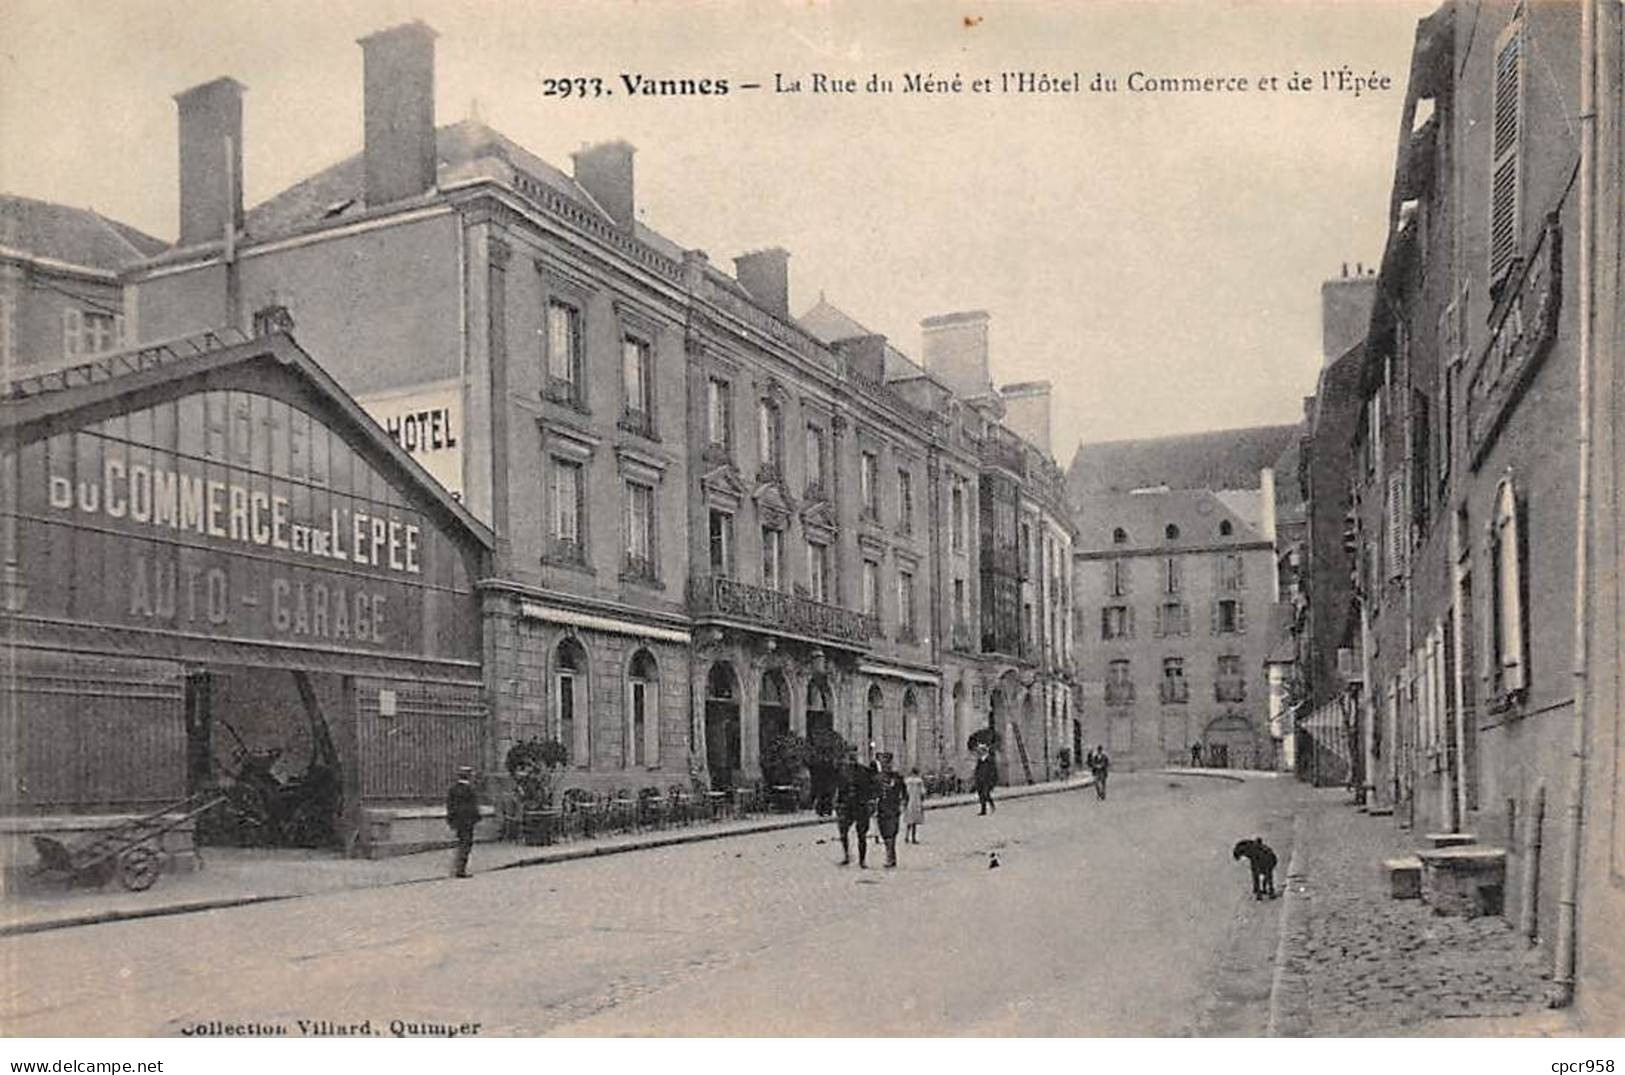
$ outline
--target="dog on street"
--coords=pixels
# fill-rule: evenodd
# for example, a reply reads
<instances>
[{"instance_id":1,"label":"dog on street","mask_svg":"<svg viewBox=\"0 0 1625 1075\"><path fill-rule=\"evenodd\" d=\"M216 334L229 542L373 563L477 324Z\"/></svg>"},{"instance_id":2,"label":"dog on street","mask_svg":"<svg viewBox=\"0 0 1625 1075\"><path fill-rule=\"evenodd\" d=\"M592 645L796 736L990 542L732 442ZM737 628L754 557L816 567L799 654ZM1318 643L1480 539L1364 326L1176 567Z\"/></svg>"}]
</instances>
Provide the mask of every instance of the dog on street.
<instances>
[{"instance_id":1,"label":"dog on street","mask_svg":"<svg viewBox=\"0 0 1625 1075\"><path fill-rule=\"evenodd\" d=\"M1233 860L1247 859L1251 874L1252 890L1255 899L1276 898L1274 871L1278 862L1275 852L1259 837L1238 841L1233 847Z\"/></svg>"}]
</instances>

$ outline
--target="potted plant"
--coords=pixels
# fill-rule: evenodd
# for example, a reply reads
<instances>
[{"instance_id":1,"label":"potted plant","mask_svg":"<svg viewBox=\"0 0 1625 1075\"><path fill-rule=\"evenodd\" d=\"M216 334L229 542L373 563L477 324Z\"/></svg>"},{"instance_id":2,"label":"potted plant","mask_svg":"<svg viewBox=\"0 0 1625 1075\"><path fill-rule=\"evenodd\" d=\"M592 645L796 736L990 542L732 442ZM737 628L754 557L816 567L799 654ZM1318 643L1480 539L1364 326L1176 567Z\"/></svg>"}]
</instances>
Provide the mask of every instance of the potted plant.
<instances>
[{"instance_id":1,"label":"potted plant","mask_svg":"<svg viewBox=\"0 0 1625 1075\"><path fill-rule=\"evenodd\" d=\"M567 753L563 745L556 740L531 738L514 744L509 750L505 760L506 767L515 784L521 804L527 809L542 809L552 806L554 772L566 763Z\"/></svg>"}]
</instances>

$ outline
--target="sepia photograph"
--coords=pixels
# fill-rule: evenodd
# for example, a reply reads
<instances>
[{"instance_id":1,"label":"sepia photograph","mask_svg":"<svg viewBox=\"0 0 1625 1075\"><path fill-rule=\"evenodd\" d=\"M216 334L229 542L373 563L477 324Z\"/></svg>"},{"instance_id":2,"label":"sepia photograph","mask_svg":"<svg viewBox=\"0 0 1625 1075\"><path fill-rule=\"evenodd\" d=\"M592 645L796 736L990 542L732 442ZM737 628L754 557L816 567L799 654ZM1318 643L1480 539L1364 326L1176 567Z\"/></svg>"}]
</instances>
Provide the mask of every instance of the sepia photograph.
<instances>
[{"instance_id":1,"label":"sepia photograph","mask_svg":"<svg viewBox=\"0 0 1625 1075\"><path fill-rule=\"evenodd\" d=\"M0 1055L12 1071L437 1070L462 1060L602 1066L1071 1065L1433 1064L1590 1075L1625 1065L1625 509L1625 15L1621 0L693 0L0 0Z\"/></svg>"}]
</instances>

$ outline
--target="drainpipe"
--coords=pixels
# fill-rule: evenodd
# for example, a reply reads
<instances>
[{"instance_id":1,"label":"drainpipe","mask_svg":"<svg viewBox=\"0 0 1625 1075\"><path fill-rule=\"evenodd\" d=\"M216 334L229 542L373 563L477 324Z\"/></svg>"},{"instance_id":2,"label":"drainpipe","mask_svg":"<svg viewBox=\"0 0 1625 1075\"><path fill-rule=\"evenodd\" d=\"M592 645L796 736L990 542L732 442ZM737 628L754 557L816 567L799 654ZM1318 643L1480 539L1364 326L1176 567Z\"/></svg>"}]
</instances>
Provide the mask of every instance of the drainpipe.
<instances>
[{"instance_id":1,"label":"drainpipe","mask_svg":"<svg viewBox=\"0 0 1625 1075\"><path fill-rule=\"evenodd\" d=\"M1537 786L1533 804L1525 821L1524 860L1520 905L1519 934L1532 944L1538 939L1538 909L1540 864L1545 806L1545 784Z\"/></svg>"},{"instance_id":2,"label":"drainpipe","mask_svg":"<svg viewBox=\"0 0 1625 1075\"><path fill-rule=\"evenodd\" d=\"M1574 1000L1578 923L1578 904L1583 848L1583 810L1588 728L1589 530L1591 519L1591 373L1593 333L1596 189L1598 0L1582 0L1580 45L1579 258L1577 348L1577 481L1574 580L1573 695L1572 737L1563 869L1559 899L1552 1007L1567 1007Z\"/></svg>"}]
</instances>

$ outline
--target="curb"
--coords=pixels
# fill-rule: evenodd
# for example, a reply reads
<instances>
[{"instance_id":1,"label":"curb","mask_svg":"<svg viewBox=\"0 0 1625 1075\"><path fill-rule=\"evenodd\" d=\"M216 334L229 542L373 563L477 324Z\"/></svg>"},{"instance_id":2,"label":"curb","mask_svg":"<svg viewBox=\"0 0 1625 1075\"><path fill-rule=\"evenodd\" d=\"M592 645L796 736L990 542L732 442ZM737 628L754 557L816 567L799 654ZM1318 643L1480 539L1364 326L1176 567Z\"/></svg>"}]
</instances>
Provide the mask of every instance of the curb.
<instances>
[{"instance_id":1,"label":"curb","mask_svg":"<svg viewBox=\"0 0 1625 1075\"><path fill-rule=\"evenodd\" d=\"M1285 899L1280 918L1277 948L1269 999L1269 1016L1265 1037L1303 1037L1309 1033L1309 1013L1302 1003L1302 997L1287 998L1287 980L1290 942L1308 915L1309 900L1307 866L1308 826L1302 812L1293 815L1293 848L1287 869Z\"/></svg>"},{"instance_id":2,"label":"curb","mask_svg":"<svg viewBox=\"0 0 1625 1075\"><path fill-rule=\"evenodd\" d=\"M449 880L442 876L401 879L321 891L246 895L132 909L91 912L62 918L0 925L0 939L61 929L157 917L170 916L364 890L387 888ZM701 842L833 823L833 819L813 816L761 822L749 826L718 831L701 829L617 844L573 847L505 863L482 872L487 873ZM1068 783L1005 789L1000 798L1006 801L1064 793L1092 786L1092 778L1086 777ZM957 798L925 805L927 810L942 810L976 805L975 797Z\"/></svg>"},{"instance_id":3,"label":"curb","mask_svg":"<svg viewBox=\"0 0 1625 1075\"><path fill-rule=\"evenodd\" d=\"M1169 768L1150 771L1157 775L1182 776L1198 777L1228 781L1238 783L1245 783L1248 777L1214 771Z\"/></svg>"}]
</instances>

